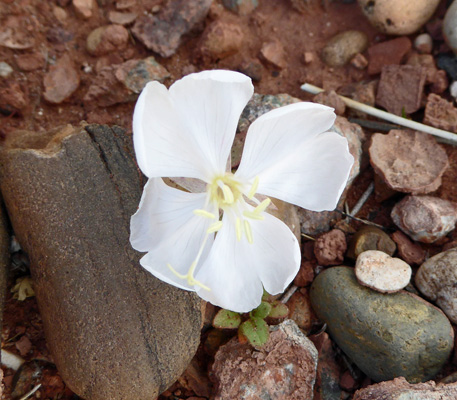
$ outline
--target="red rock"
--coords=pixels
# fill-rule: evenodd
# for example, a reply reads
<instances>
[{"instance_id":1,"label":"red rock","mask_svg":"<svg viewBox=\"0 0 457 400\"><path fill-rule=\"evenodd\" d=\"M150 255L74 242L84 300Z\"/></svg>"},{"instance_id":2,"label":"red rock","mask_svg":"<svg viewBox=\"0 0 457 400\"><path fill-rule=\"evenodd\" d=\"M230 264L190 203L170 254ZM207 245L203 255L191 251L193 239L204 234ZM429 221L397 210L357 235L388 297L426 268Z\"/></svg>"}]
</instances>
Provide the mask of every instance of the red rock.
<instances>
[{"instance_id":1,"label":"red rock","mask_svg":"<svg viewBox=\"0 0 457 400\"><path fill-rule=\"evenodd\" d=\"M45 59L42 54L37 52L38 53L21 54L16 57L16 63L19 69L27 72L39 69L45 67Z\"/></svg>"},{"instance_id":2,"label":"red rock","mask_svg":"<svg viewBox=\"0 0 457 400\"><path fill-rule=\"evenodd\" d=\"M309 297L308 289L303 288L293 294L289 300L286 304L289 309L289 318L295 322L303 331L308 332L310 331L314 323L317 319L312 309Z\"/></svg>"},{"instance_id":3,"label":"red rock","mask_svg":"<svg viewBox=\"0 0 457 400\"><path fill-rule=\"evenodd\" d=\"M11 80L5 80L2 82L0 82L0 109L8 114L14 114L19 112L26 107L28 100L27 96L24 92L21 87L18 83Z\"/></svg>"},{"instance_id":4,"label":"red rock","mask_svg":"<svg viewBox=\"0 0 457 400\"><path fill-rule=\"evenodd\" d=\"M55 65L50 67L49 72L44 77L43 81L45 90L43 94L44 98L49 102L54 104L58 104L69 98L78 88L80 81L79 75L69 55L66 54L57 61Z\"/></svg>"},{"instance_id":5,"label":"red rock","mask_svg":"<svg viewBox=\"0 0 457 400\"><path fill-rule=\"evenodd\" d=\"M403 113L410 114L420 109L426 76L426 69L417 66L405 65L400 66L396 65L391 65L383 67L376 97L376 103L386 109L390 112L399 115Z\"/></svg>"},{"instance_id":6,"label":"red rock","mask_svg":"<svg viewBox=\"0 0 457 400\"><path fill-rule=\"evenodd\" d=\"M189 32L195 25L204 20L211 6L212 0L176 0L167 3L156 15L144 15L137 19L132 29L133 35L149 49L154 51L165 57L169 57L174 54L181 43L182 36Z\"/></svg>"},{"instance_id":7,"label":"red rock","mask_svg":"<svg viewBox=\"0 0 457 400\"><path fill-rule=\"evenodd\" d=\"M32 343L31 343L29 338L25 335L23 335L19 340L15 342L15 346L19 352L21 356L26 356L30 351L32 347Z\"/></svg>"},{"instance_id":8,"label":"red rock","mask_svg":"<svg viewBox=\"0 0 457 400\"><path fill-rule=\"evenodd\" d=\"M133 23L137 17L137 13L131 12L126 12L126 13L115 11L110 11L108 14L108 18L111 23L114 24L123 25L127 25Z\"/></svg>"},{"instance_id":9,"label":"red rock","mask_svg":"<svg viewBox=\"0 0 457 400\"><path fill-rule=\"evenodd\" d=\"M309 261L302 261L299 271L296 276L294 280L294 285L295 285L299 287L304 287L309 286L312 282L314 278L315 275L314 270L314 263L313 263Z\"/></svg>"},{"instance_id":10,"label":"red rock","mask_svg":"<svg viewBox=\"0 0 457 400\"><path fill-rule=\"evenodd\" d=\"M408 37L404 36L376 44L368 48L369 63L368 66L368 73L371 75L377 74L381 72L384 66L395 64L400 64L403 58L412 48L412 43Z\"/></svg>"},{"instance_id":11,"label":"red rock","mask_svg":"<svg viewBox=\"0 0 457 400\"><path fill-rule=\"evenodd\" d=\"M204 31L201 39L200 50L203 55L206 55L212 58L222 58L235 53L239 50L243 43L243 32L239 24L222 21L214 21Z\"/></svg>"},{"instance_id":12,"label":"red rock","mask_svg":"<svg viewBox=\"0 0 457 400\"><path fill-rule=\"evenodd\" d=\"M358 69L362 70L368 67L368 61L364 55L360 53L358 53L350 60L351 65Z\"/></svg>"},{"instance_id":13,"label":"red rock","mask_svg":"<svg viewBox=\"0 0 457 400\"><path fill-rule=\"evenodd\" d=\"M369 152L371 164L376 172L391 189L402 192L416 194L423 194L432 192L438 189L441 184L441 177L449 165L448 158L443 147L438 144L432 136L421 132L405 130L391 130L388 135L378 133L373 135Z\"/></svg>"},{"instance_id":14,"label":"red rock","mask_svg":"<svg viewBox=\"0 0 457 400\"><path fill-rule=\"evenodd\" d=\"M427 102L425 108L424 123L438 128L457 133L457 108L453 106L453 103L446 100L439 96L435 94L431 93L427 98Z\"/></svg>"},{"instance_id":15,"label":"red rock","mask_svg":"<svg viewBox=\"0 0 457 400\"><path fill-rule=\"evenodd\" d=\"M73 0L73 5L75 12L77 16L83 19L88 19L92 17L94 11L95 5L95 1L93 0Z\"/></svg>"},{"instance_id":16,"label":"red rock","mask_svg":"<svg viewBox=\"0 0 457 400\"><path fill-rule=\"evenodd\" d=\"M271 64L275 67L282 69L286 67L287 65L286 57L284 48L281 42L274 40L274 41L263 43L260 52L260 56L266 61Z\"/></svg>"},{"instance_id":17,"label":"red rock","mask_svg":"<svg viewBox=\"0 0 457 400\"><path fill-rule=\"evenodd\" d=\"M325 233L316 240L314 244L314 252L316 257L319 264L324 266L337 265L341 264L343 262L345 253L347 248L346 238L343 232L337 229L334 229L329 232Z\"/></svg>"},{"instance_id":18,"label":"red rock","mask_svg":"<svg viewBox=\"0 0 457 400\"><path fill-rule=\"evenodd\" d=\"M340 386L343 390L351 392L355 390L358 386L357 382L356 381L352 376L348 369L341 375L339 383Z\"/></svg>"},{"instance_id":19,"label":"red rock","mask_svg":"<svg viewBox=\"0 0 457 400\"><path fill-rule=\"evenodd\" d=\"M334 90L328 92L324 91L314 96L313 101L314 102L328 106L334 108L336 114L341 116L344 115L346 108L345 104L341 98L336 94Z\"/></svg>"},{"instance_id":20,"label":"red rock","mask_svg":"<svg viewBox=\"0 0 457 400\"><path fill-rule=\"evenodd\" d=\"M120 25L107 25L96 28L88 36L86 42L86 49L91 55L98 56L121 50L126 47L129 35L127 29Z\"/></svg>"},{"instance_id":21,"label":"red rock","mask_svg":"<svg viewBox=\"0 0 457 400\"><path fill-rule=\"evenodd\" d=\"M406 64L409 65L423 67L426 69L426 84L432 83L436 80L435 76L438 70L433 56L429 54L424 54L412 53L409 57Z\"/></svg>"},{"instance_id":22,"label":"red rock","mask_svg":"<svg viewBox=\"0 0 457 400\"><path fill-rule=\"evenodd\" d=\"M425 259L426 254L424 249L419 245L411 241L405 234L400 231L397 231L392 234L392 238L397 245L398 255L402 259L407 263L411 265L418 265L422 264Z\"/></svg>"}]
</instances>

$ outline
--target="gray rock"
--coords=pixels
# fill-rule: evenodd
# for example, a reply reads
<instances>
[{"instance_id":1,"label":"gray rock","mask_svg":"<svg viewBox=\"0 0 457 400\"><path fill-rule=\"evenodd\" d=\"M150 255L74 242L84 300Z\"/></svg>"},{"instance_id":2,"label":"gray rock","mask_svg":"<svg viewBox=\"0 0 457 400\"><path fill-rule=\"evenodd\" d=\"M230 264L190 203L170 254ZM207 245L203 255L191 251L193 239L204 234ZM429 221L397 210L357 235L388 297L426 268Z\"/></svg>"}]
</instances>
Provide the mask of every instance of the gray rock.
<instances>
[{"instance_id":1,"label":"gray rock","mask_svg":"<svg viewBox=\"0 0 457 400\"><path fill-rule=\"evenodd\" d=\"M453 51L455 53L457 53L457 3L455 0L447 10L443 21L443 25L442 29L444 38L449 46Z\"/></svg>"},{"instance_id":2,"label":"gray rock","mask_svg":"<svg viewBox=\"0 0 457 400\"><path fill-rule=\"evenodd\" d=\"M353 269L348 267L335 267L324 270L317 276L311 288L311 303L318 317L328 325L328 331L330 335L352 361L368 376L375 381L381 381L403 376L410 382L418 382L430 379L438 372L447 360L453 348L454 336L453 329L445 315L437 308L418 297L404 291L388 295L379 293L358 284Z\"/></svg>"},{"instance_id":3,"label":"gray rock","mask_svg":"<svg viewBox=\"0 0 457 400\"><path fill-rule=\"evenodd\" d=\"M343 66L351 60L356 54L361 53L368 47L368 39L364 32L353 30L349 30L340 33L330 39L322 50L321 56L323 61L330 67L339 67Z\"/></svg>"},{"instance_id":4,"label":"gray rock","mask_svg":"<svg viewBox=\"0 0 457 400\"><path fill-rule=\"evenodd\" d=\"M122 129L96 125L77 128L69 126L46 133L22 132L10 136L0 156L0 185L15 233L30 258L34 287L42 318L48 346L63 379L73 391L83 398L94 400L125 400L154 399L180 376L192 358L200 341L200 302L195 295L159 281L139 265L140 255L129 245L129 221L140 201L142 180L134 160L131 145Z\"/></svg>"},{"instance_id":5,"label":"gray rock","mask_svg":"<svg viewBox=\"0 0 457 400\"><path fill-rule=\"evenodd\" d=\"M238 400L259 399L280 400L284 399L295 400L312 399L313 389L315 383L318 354L314 345L300 330L293 320L286 320L279 325L270 328L270 336L268 342L260 348L256 349L247 344L240 344L236 337L218 350L213 367L213 373L217 382L214 400Z\"/></svg>"},{"instance_id":6,"label":"gray rock","mask_svg":"<svg viewBox=\"0 0 457 400\"><path fill-rule=\"evenodd\" d=\"M104 55L112 52L121 50L126 47L129 36L127 29L121 25L112 24L112 25L101 26L90 32L86 41L86 49L91 55L98 56Z\"/></svg>"},{"instance_id":7,"label":"gray rock","mask_svg":"<svg viewBox=\"0 0 457 400\"><path fill-rule=\"evenodd\" d=\"M7 63L2 61L1 63L0 61L0 77L5 78L6 78L12 74L13 72L13 68Z\"/></svg>"},{"instance_id":8,"label":"gray rock","mask_svg":"<svg viewBox=\"0 0 457 400\"><path fill-rule=\"evenodd\" d=\"M440 253L430 258L421 265L415 277L415 283L420 292L432 301L433 301L442 309L452 322L457 324L457 291L455 285L457 281L457 247Z\"/></svg>"},{"instance_id":9,"label":"gray rock","mask_svg":"<svg viewBox=\"0 0 457 400\"><path fill-rule=\"evenodd\" d=\"M414 240L426 243L432 243L443 237L455 228L457 220L457 204L450 202L450 201L430 196L407 196L393 207L391 214L392 220L400 229Z\"/></svg>"}]
</instances>

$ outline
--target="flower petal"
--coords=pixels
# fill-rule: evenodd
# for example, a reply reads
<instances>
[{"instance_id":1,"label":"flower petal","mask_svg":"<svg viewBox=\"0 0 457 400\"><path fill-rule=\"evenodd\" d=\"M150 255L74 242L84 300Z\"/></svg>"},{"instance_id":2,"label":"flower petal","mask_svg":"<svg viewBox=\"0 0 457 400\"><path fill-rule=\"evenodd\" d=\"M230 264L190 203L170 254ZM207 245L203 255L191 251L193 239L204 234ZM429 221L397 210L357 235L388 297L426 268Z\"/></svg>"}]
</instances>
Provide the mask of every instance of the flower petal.
<instances>
[{"instance_id":1,"label":"flower petal","mask_svg":"<svg viewBox=\"0 0 457 400\"><path fill-rule=\"evenodd\" d=\"M236 174L241 177L254 177L260 174L266 169L288 159L290 155L303 143L311 140L319 134L328 130L334 124L335 116L332 108L318 104L306 102L301 102L278 108L264 114L252 123L248 130L240 164Z\"/></svg>"},{"instance_id":2,"label":"flower petal","mask_svg":"<svg viewBox=\"0 0 457 400\"><path fill-rule=\"evenodd\" d=\"M300 249L296 238L285 224L267 213L263 221L250 221L254 243L249 243L244 236L239 242L236 237L235 216L225 212L223 219L223 227L218 233L212 248L206 260L197 273L196 278L210 288L210 291L200 288L196 288L198 295L216 305L237 312L247 312L257 307L260 303L263 291L262 284L269 293L274 294L282 292L292 280L298 271L300 263Z\"/></svg>"},{"instance_id":3,"label":"flower petal","mask_svg":"<svg viewBox=\"0 0 457 400\"><path fill-rule=\"evenodd\" d=\"M253 87L249 77L236 72L215 70L192 74L177 81L167 90L165 86L157 82L149 82L140 95L135 108L133 120L134 144L139 166L148 177L191 177L209 181L217 174L224 173L240 114L253 93Z\"/></svg>"}]
</instances>

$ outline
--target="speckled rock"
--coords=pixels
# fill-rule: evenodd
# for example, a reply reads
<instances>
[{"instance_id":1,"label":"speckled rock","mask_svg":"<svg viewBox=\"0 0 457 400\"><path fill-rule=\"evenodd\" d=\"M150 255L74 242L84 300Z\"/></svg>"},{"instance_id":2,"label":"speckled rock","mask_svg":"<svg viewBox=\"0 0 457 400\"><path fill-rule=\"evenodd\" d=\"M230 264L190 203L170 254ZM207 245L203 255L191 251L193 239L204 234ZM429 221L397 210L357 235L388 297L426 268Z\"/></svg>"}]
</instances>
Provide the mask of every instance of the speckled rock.
<instances>
[{"instance_id":1,"label":"speckled rock","mask_svg":"<svg viewBox=\"0 0 457 400\"><path fill-rule=\"evenodd\" d=\"M445 40L454 53L457 53L457 2L453 0L453 2L449 7L446 12L443 22L443 26L442 30L443 32L443 36Z\"/></svg>"},{"instance_id":2,"label":"speckled rock","mask_svg":"<svg viewBox=\"0 0 457 400\"><path fill-rule=\"evenodd\" d=\"M239 50L243 43L244 34L242 29L239 24L216 20L209 25L202 34L200 46L200 51L204 56L208 56L213 59L223 58L235 53Z\"/></svg>"},{"instance_id":3,"label":"speckled rock","mask_svg":"<svg viewBox=\"0 0 457 400\"><path fill-rule=\"evenodd\" d=\"M443 310L453 323L457 324L457 290L456 286L457 278L457 248L453 248L444 252L438 254L425 261L420 267L415 277L415 282L417 287L421 293L434 302Z\"/></svg>"},{"instance_id":4,"label":"speckled rock","mask_svg":"<svg viewBox=\"0 0 457 400\"><path fill-rule=\"evenodd\" d=\"M368 47L368 39L364 32L353 30L349 30L340 33L330 39L326 44L321 53L322 60L330 67L339 67L343 66L351 60L356 54L361 53Z\"/></svg>"},{"instance_id":5,"label":"speckled rock","mask_svg":"<svg viewBox=\"0 0 457 400\"><path fill-rule=\"evenodd\" d=\"M381 251L373 250L369 250L360 254L356 260L355 271L356 276L359 283L372 289L382 293L392 293L397 292L407 286L411 278L412 271L410 266L405 262L398 258L394 258Z\"/></svg>"},{"instance_id":6,"label":"speckled rock","mask_svg":"<svg viewBox=\"0 0 457 400\"><path fill-rule=\"evenodd\" d=\"M435 197L429 196L407 196L393 207L391 214L394 223L404 232L414 240L426 243L432 243L444 236L454 229L457 221L457 205L449 201Z\"/></svg>"},{"instance_id":7,"label":"speckled rock","mask_svg":"<svg viewBox=\"0 0 457 400\"><path fill-rule=\"evenodd\" d=\"M68 54L65 54L57 61L55 65L51 66L43 79L44 91L43 96L47 101L54 104L58 104L66 100L78 89L80 81L80 77L72 60Z\"/></svg>"},{"instance_id":8,"label":"speckled rock","mask_svg":"<svg viewBox=\"0 0 457 400\"><path fill-rule=\"evenodd\" d=\"M376 227L367 225L359 229L352 238L349 245L347 256L355 260L363 252L370 250L376 250L381 251L391 256L393 255L396 249L396 246L387 233Z\"/></svg>"},{"instance_id":9,"label":"speckled rock","mask_svg":"<svg viewBox=\"0 0 457 400\"><path fill-rule=\"evenodd\" d=\"M99 27L89 33L86 42L86 49L91 55L98 56L104 55L112 52L121 50L126 47L129 36L127 29L121 25L115 25L113 24Z\"/></svg>"},{"instance_id":10,"label":"speckled rock","mask_svg":"<svg viewBox=\"0 0 457 400\"><path fill-rule=\"evenodd\" d=\"M368 376L375 381L381 381L403 376L410 382L418 382L430 379L439 371L448 358L453 348L454 332L447 318L440 310L419 297L404 291L388 295L377 292L358 284L353 269L348 267L334 267L325 270L318 275L312 285L310 294L312 306L318 317L328 325L328 333L349 358Z\"/></svg>"},{"instance_id":11,"label":"speckled rock","mask_svg":"<svg viewBox=\"0 0 457 400\"><path fill-rule=\"evenodd\" d=\"M388 135L377 133L372 136L372 142L369 149L370 161L375 171L392 190L415 194L423 194L432 192L438 189L441 184L441 177L449 165L447 154L443 147L430 135L421 132L406 130L391 130Z\"/></svg>"},{"instance_id":12,"label":"speckled rock","mask_svg":"<svg viewBox=\"0 0 457 400\"><path fill-rule=\"evenodd\" d=\"M417 243L411 241L402 231L397 231L392 234L393 241L397 244L398 254L400 258L410 265L420 265L425 259L426 253L424 249Z\"/></svg>"},{"instance_id":13,"label":"speckled rock","mask_svg":"<svg viewBox=\"0 0 457 400\"><path fill-rule=\"evenodd\" d=\"M325 233L318 238L314 243L314 253L319 264L323 266L338 265L342 263L344 259L344 255L346 251L347 247L346 238L344 234L340 229L334 229L330 231Z\"/></svg>"},{"instance_id":14,"label":"speckled rock","mask_svg":"<svg viewBox=\"0 0 457 400\"><path fill-rule=\"evenodd\" d=\"M357 0L364 14L375 28L384 33L395 35L407 35L415 32L421 28L429 19L433 14L439 3L439 0L417 0L413 1L407 0Z\"/></svg>"},{"instance_id":15,"label":"speckled rock","mask_svg":"<svg viewBox=\"0 0 457 400\"><path fill-rule=\"evenodd\" d=\"M424 116L424 124L430 125L438 128L457 133L457 108L453 106L453 102L448 101L440 96L434 93L430 93L427 98Z\"/></svg>"},{"instance_id":16,"label":"speckled rock","mask_svg":"<svg viewBox=\"0 0 457 400\"><path fill-rule=\"evenodd\" d=\"M318 354L314 345L300 330L292 320L286 320L279 325L270 328L270 337L268 341L263 347L255 349L248 344L240 344L237 338L233 339L217 351L212 369L216 382L216 389L215 400L247 400L258 399L281 400L300 400L312 398L313 388L315 382Z\"/></svg>"}]
</instances>

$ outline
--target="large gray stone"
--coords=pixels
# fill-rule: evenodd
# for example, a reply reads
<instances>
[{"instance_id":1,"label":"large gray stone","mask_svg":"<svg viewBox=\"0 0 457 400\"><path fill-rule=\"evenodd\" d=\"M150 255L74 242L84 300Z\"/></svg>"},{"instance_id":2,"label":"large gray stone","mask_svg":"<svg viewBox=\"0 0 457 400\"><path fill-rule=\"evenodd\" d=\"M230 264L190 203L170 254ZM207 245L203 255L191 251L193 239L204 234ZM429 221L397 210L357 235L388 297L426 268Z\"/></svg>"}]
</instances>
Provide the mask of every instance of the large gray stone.
<instances>
[{"instance_id":1,"label":"large gray stone","mask_svg":"<svg viewBox=\"0 0 457 400\"><path fill-rule=\"evenodd\" d=\"M46 133L24 132L11 136L0 156L0 185L15 233L31 260L31 270L48 346L64 380L75 393L88 400L123 400L154 399L178 378L188 365L199 343L201 318L199 301L196 296L161 282L141 268L138 262L140 255L129 245L129 220L139 204L143 180L137 169L130 143L122 129L96 125L76 128L69 126Z\"/></svg>"}]
</instances>

